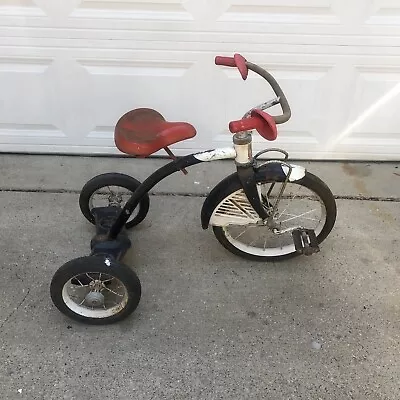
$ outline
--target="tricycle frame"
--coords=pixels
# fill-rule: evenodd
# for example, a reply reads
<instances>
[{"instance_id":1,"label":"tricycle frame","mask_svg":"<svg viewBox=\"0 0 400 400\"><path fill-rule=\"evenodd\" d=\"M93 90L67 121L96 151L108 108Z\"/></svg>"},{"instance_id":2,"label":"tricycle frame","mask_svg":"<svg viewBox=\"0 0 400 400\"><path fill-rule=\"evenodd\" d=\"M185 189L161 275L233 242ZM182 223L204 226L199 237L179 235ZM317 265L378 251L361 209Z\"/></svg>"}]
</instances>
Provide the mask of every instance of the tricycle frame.
<instances>
[{"instance_id":1,"label":"tricycle frame","mask_svg":"<svg viewBox=\"0 0 400 400\"><path fill-rule=\"evenodd\" d=\"M239 134L235 134L233 138L234 142L234 147L215 149L179 157L158 169L145 180L141 184L132 195L113 222L103 240L115 240L121 232L143 196L147 193L158 183L165 178L174 173L200 163L226 159L235 159L238 176L244 191L250 203L262 220L266 220L271 215L261 203L259 195L254 177L257 169L256 161L257 157L268 150L259 153L253 158L251 154L251 134L248 132ZM283 152L285 156L285 160L270 160L265 163L278 164L287 167L286 179L283 183L280 193L273 206L272 214L276 208L283 193L284 189L292 174L293 166L285 162L287 158L287 153L278 149L270 149L273 151Z\"/></svg>"},{"instance_id":2,"label":"tricycle frame","mask_svg":"<svg viewBox=\"0 0 400 400\"><path fill-rule=\"evenodd\" d=\"M243 188L250 202L262 218L266 218L267 216L259 200L259 195L255 196L256 188L255 181L251 179L254 174L254 162L251 153L251 143L252 139L250 133L246 132L245 133L235 134L233 138L234 142L234 147L215 149L179 157L158 169L145 180L141 184L132 195L120 212L118 216L110 228L107 237L108 240L115 240L122 230L125 224L139 203L142 197L147 193L158 183L165 178L174 173L203 162L208 162L225 159L235 159L238 173L240 177L243 177Z\"/></svg>"}]
</instances>

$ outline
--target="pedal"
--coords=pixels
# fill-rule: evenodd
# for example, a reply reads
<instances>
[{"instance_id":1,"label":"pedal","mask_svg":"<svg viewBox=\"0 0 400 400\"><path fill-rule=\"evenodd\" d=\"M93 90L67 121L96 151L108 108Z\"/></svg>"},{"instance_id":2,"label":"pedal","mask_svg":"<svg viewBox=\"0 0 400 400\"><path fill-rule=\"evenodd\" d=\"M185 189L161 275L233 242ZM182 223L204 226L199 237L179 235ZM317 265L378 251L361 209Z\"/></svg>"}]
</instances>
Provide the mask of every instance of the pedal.
<instances>
[{"instance_id":1,"label":"pedal","mask_svg":"<svg viewBox=\"0 0 400 400\"><path fill-rule=\"evenodd\" d=\"M309 256L320 251L317 238L314 230L308 229L296 229L292 231L292 235L295 246L296 252Z\"/></svg>"}]
</instances>

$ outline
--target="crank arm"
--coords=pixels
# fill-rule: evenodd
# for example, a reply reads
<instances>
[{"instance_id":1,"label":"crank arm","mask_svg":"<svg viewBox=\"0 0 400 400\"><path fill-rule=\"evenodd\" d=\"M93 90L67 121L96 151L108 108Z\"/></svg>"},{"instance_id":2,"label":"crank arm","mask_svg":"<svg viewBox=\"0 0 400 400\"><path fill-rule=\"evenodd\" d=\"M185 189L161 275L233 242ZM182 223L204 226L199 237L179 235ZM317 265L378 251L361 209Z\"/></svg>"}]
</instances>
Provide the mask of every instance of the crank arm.
<instances>
[{"instance_id":1,"label":"crank arm","mask_svg":"<svg viewBox=\"0 0 400 400\"><path fill-rule=\"evenodd\" d=\"M290 232L292 232L297 229L303 229L302 227L298 226L296 227L294 227L281 230L276 228L273 229L272 232L277 235L281 235Z\"/></svg>"}]
</instances>

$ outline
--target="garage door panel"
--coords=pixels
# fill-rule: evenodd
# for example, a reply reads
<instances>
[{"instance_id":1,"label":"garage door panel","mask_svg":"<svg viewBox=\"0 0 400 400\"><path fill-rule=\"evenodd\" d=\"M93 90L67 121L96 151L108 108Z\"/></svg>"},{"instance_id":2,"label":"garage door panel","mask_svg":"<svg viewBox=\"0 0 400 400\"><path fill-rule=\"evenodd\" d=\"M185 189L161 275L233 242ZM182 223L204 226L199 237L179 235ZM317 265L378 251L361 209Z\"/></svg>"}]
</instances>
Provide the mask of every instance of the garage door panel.
<instances>
[{"instance_id":1,"label":"garage door panel","mask_svg":"<svg viewBox=\"0 0 400 400\"><path fill-rule=\"evenodd\" d=\"M47 143L52 145L60 140L67 144L70 140L59 128L52 123L50 114L46 106L47 100L44 88L46 80L45 75L53 60L49 59L22 58L2 57L0 61L0 101L0 140L3 149L7 151L19 146L21 151L28 144L36 145L40 143Z\"/></svg>"},{"instance_id":2,"label":"garage door panel","mask_svg":"<svg viewBox=\"0 0 400 400\"><path fill-rule=\"evenodd\" d=\"M45 73L46 77L44 87L46 95L46 113L50 116L52 123L67 135L70 139L70 143L77 143L93 127L96 104L93 95L95 88L87 71L81 66L79 62L63 57L55 60Z\"/></svg>"},{"instance_id":3,"label":"garage door panel","mask_svg":"<svg viewBox=\"0 0 400 400\"><path fill-rule=\"evenodd\" d=\"M249 1L239 0L231 0L230 5L227 10L219 19L219 21L230 22L266 23L279 24L311 24L315 23L334 24L340 24L339 18L335 14L331 6L331 2L326 0L312 0L304 1L302 5L299 1L287 0L278 1L272 0L253 0Z\"/></svg>"},{"instance_id":4,"label":"garage door panel","mask_svg":"<svg viewBox=\"0 0 400 400\"><path fill-rule=\"evenodd\" d=\"M96 118L101 120L106 118L110 123L115 123L115 116L120 115L121 111L137 107L146 107L174 109L178 109L191 99L187 91L189 82L185 75L192 65L191 63L171 63L159 61L153 63L149 61L138 62L120 61L80 60L82 64L89 74L95 93L92 100L96 102ZM109 121L109 116L113 116L113 120Z\"/></svg>"},{"instance_id":5,"label":"garage door panel","mask_svg":"<svg viewBox=\"0 0 400 400\"><path fill-rule=\"evenodd\" d=\"M73 12L79 4L80 4L81 0L67 0L69 1L61 0L51 0L53 1L45 0L34 0L42 10L44 10L49 21L52 21L53 25L56 27L67 18L69 14Z\"/></svg>"},{"instance_id":6,"label":"garage door panel","mask_svg":"<svg viewBox=\"0 0 400 400\"><path fill-rule=\"evenodd\" d=\"M374 0L371 5L371 13L370 17L367 22L371 24L380 24L384 25L388 23L394 23L399 21L400 15L400 3L396 0Z\"/></svg>"},{"instance_id":7,"label":"garage door panel","mask_svg":"<svg viewBox=\"0 0 400 400\"><path fill-rule=\"evenodd\" d=\"M68 144L68 139L65 134L52 124L32 124L0 123L0 135L2 143L16 145L32 144L36 146L40 137L40 143L43 144L53 145L57 143L61 143Z\"/></svg>"},{"instance_id":8,"label":"garage door panel","mask_svg":"<svg viewBox=\"0 0 400 400\"><path fill-rule=\"evenodd\" d=\"M39 8L36 3L33 2L33 0L3 0L0 5L0 20L2 16L9 18L12 17L41 17L45 16L44 11Z\"/></svg>"},{"instance_id":9,"label":"garage door panel","mask_svg":"<svg viewBox=\"0 0 400 400\"><path fill-rule=\"evenodd\" d=\"M380 137L394 138L399 136L400 116L399 110L400 88L400 67L386 67L360 66L356 69L358 74L357 78L356 89L354 95L354 103L348 123L353 125L357 123L348 135L352 135L362 138L364 132L368 138L374 134L377 136L377 132L384 132Z\"/></svg>"},{"instance_id":10,"label":"garage door panel","mask_svg":"<svg viewBox=\"0 0 400 400\"><path fill-rule=\"evenodd\" d=\"M145 106L159 109L169 120L187 120L197 127L198 137L174 146L177 154L231 144L228 121L240 118L248 108L273 96L264 82L252 76L244 83L236 70L214 66L214 55L241 52L251 61L263 65L275 75L287 94L293 111L293 118L281 128L277 143L267 143L255 134L255 150L270 145L284 147L300 158L348 157L352 158L391 157L398 147L396 128L399 124L396 107L397 94L372 116L360 122L360 117L388 92L397 91L400 27L400 6L397 1L287 0L202 0L3 0L0 7L0 46L3 58L0 62L0 82L4 92L0 97L0 140L4 149L40 151L95 152L117 152L113 144L113 128L120 115L132 108ZM374 132L380 133L379 150L375 149Z\"/></svg>"},{"instance_id":11,"label":"garage door panel","mask_svg":"<svg viewBox=\"0 0 400 400\"><path fill-rule=\"evenodd\" d=\"M374 0L370 5L369 13L363 25L364 30L368 32L368 34L379 35L388 35L392 36L392 45L398 45L398 37L400 34L400 3L396 0Z\"/></svg>"},{"instance_id":12,"label":"garage door panel","mask_svg":"<svg viewBox=\"0 0 400 400\"><path fill-rule=\"evenodd\" d=\"M376 159L399 159L400 141L399 133L400 119L398 115L398 101L400 90L400 70L398 66L390 65L391 61L380 58L374 58L364 65L358 65L352 68L355 82L349 87L351 94L344 98L343 108L348 110L344 117L339 119L340 124L331 137L327 139L321 150L325 152L324 156L330 158L350 158L355 159L359 158Z\"/></svg>"},{"instance_id":13,"label":"garage door panel","mask_svg":"<svg viewBox=\"0 0 400 400\"><path fill-rule=\"evenodd\" d=\"M192 17L183 6L183 0L160 0L156 1L146 0L137 1L125 0L83 0L71 16L80 18L82 17L116 19L125 19L174 20L192 20Z\"/></svg>"},{"instance_id":14,"label":"garage door panel","mask_svg":"<svg viewBox=\"0 0 400 400\"><path fill-rule=\"evenodd\" d=\"M47 111L43 106L45 103L45 92L43 89L45 82L45 74L53 60L29 58L24 59L8 57L4 57L0 59L0 122L9 124L14 123L18 124L25 123L48 123L49 117Z\"/></svg>"},{"instance_id":15,"label":"garage door panel","mask_svg":"<svg viewBox=\"0 0 400 400\"><path fill-rule=\"evenodd\" d=\"M2 0L1 4L0 8L1 6L2 12L6 6L7 8L11 7L15 7L15 8L24 10L27 7L31 8L31 7L35 8L37 7L34 1L32 0Z\"/></svg>"}]
</instances>

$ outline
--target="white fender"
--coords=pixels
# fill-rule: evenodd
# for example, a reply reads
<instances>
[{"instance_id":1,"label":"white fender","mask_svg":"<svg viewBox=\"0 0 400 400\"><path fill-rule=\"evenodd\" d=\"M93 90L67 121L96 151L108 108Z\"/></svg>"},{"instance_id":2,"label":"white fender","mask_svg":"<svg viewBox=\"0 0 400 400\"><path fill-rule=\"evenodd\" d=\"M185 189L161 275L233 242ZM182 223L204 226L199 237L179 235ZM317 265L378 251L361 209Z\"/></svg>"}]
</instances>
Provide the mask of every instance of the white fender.
<instances>
[{"instance_id":1,"label":"white fender","mask_svg":"<svg viewBox=\"0 0 400 400\"><path fill-rule=\"evenodd\" d=\"M306 169L304 167L296 165L290 164L292 168L289 178L289 181L292 182L298 181L304 177L306 173ZM289 167L285 166L287 165L281 165L282 169L285 175L287 176L289 172Z\"/></svg>"},{"instance_id":2,"label":"white fender","mask_svg":"<svg viewBox=\"0 0 400 400\"><path fill-rule=\"evenodd\" d=\"M230 148L222 148L203 152L195 154L193 154L194 157L199 160L205 162L209 162L217 160L228 159L234 159L236 156L236 150L232 147L228 147Z\"/></svg>"}]
</instances>

